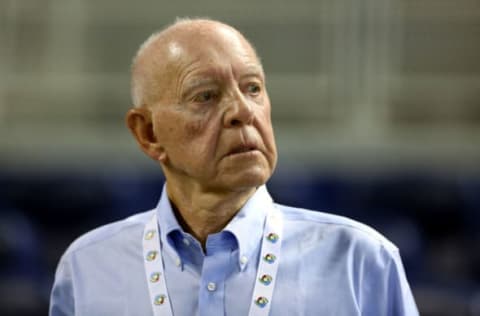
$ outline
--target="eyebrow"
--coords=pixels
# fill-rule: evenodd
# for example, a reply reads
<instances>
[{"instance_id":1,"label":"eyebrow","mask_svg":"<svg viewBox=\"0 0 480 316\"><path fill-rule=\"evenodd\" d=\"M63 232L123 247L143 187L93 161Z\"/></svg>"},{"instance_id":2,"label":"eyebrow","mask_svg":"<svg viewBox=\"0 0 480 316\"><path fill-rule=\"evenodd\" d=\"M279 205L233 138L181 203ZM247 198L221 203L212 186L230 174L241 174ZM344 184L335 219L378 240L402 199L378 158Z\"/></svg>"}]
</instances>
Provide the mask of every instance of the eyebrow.
<instances>
[{"instance_id":1,"label":"eyebrow","mask_svg":"<svg viewBox=\"0 0 480 316\"><path fill-rule=\"evenodd\" d=\"M246 72L240 76L240 79L242 79L250 77L262 77L260 78L264 79L264 72L262 67L258 65L252 65L248 67Z\"/></svg>"},{"instance_id":2,"label":"eyebrow","mask_svg":"<svg viewBox=\"0 0 480 316\"><path fill-rule=\"evenodd\" d=\"M211 77L196 77L198 78L193 78L185 80L184 85L181 90L181 96L183 97L187 95L199 87L215 84L218 83L216 82L218 81Z\"/></svg>"},{"instance_id":3,"label":"eyebrow","mask_svg":"<svg viewBox=\"0 0 480 316\"><path fill-rule=\"evenodd\" d=\"M201 72L192 76L191 78L184 80L183 86L181 90L181 96L184 97L196 89L203 86L213 85L219 83L219 79L215 75L211 75L212 71L207 71L205 72ZM253 64L246 67L246 71L239 77L240 81L250 77L260 77L263 82L265 77L264 75L263 68L259 65Z\"/></svg>"}]
</instances>

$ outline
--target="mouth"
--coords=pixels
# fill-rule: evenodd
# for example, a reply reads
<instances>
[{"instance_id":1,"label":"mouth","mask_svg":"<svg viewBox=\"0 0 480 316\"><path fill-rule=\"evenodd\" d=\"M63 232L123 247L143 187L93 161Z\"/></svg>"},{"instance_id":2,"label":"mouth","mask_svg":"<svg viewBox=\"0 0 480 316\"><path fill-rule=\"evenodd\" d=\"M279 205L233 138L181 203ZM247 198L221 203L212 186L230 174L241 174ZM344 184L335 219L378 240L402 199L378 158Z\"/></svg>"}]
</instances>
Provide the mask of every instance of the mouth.
<instances>
[{"instance_id":1,"label":"mouth","mask_svg":"<svg viewBox=\"0 0 480 316\"><path fill-rule=\"evenodd\" d=\"M258 150L257 146L253 145L246 144L242 144L233 148L228 152L227 156L230 156L244 154L250 153Z\"/></svg>"}]
</instances>

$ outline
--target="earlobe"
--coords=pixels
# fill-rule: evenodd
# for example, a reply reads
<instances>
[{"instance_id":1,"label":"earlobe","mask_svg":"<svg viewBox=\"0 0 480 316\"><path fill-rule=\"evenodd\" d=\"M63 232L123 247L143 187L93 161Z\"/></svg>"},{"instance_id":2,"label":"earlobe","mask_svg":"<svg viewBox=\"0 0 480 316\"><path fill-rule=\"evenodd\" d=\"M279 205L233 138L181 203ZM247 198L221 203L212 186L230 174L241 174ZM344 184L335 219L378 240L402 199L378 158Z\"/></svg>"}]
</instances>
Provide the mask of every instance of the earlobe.
<instances>
[{"instance_id":1,"label":"earlobe","mask_svg":"<svg viewBox=\"0 0 480 316\"><path fill-rule=\"evenodd\" d=\"M133 108L128 111L126 115L126 124L136 140L141 149L150 157L155 160L162 161L166 160L166 154L162 146L158 143L153 127L152 119L152 115L151 111L147 108L141 107L143 108Z\"/></svg>"},{"instance_id":2,"label":"earlobe","mask_svg":"<svg viewBox=\"0 0 480 316\"><path fill-rule=\"evenodd\" d=\"M158 157L157 158L158 161L164 163L165 163L167 159L167 155L164 149L162 148L160 148Z\"/></svg>"}]
</instances>

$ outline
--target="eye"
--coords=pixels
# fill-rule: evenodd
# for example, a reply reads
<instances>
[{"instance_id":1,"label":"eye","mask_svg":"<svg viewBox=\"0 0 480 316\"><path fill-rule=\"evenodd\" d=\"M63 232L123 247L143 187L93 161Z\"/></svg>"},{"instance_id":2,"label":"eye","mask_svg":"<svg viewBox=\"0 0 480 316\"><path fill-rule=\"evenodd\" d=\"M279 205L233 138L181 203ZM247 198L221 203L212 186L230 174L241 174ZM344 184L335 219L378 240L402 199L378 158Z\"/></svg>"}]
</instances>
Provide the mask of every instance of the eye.
<instances>
[{"instance_id":1,"label":"eye","mask_svg":"<svg viewBox=\"0 0 480 316\"><path fill-rule=\"evenodd\" d=\"M218 97L218 93L216 91L212 90L207 90L199 93L194 97L193 101L197 103L207 103L217 98Z\"/></svg>"},{"instance_id":2,"label":"eye","mask_svg":"<svg viewBox=\"0 0 480 316\"><path fill-rule=\"evenodd\" d=\"M257 83L249 83L247 86L247 92L252 95L255 96L256 96L260 93L261 89L260 85Z\"/></svg>"}]
</instances>

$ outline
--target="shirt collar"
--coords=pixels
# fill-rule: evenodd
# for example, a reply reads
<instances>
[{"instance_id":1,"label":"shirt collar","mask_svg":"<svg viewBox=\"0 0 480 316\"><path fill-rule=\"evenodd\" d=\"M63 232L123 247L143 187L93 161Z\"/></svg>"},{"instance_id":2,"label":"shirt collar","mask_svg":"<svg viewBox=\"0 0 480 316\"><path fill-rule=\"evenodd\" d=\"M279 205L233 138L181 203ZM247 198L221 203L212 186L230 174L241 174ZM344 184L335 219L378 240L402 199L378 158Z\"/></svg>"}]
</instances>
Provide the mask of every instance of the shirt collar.
<instances>
[{"instance_id":1,"label":"shirt collar","mask_svg":"<svg viewBox=\"0 0 480 316\"><path fill-rule=\"evenodd\" d=\"M272 199L267 190L264 184L256 190L256 191L244 205L224 229L234 235L239 248L238 255L238 265L242 271L250 261L254 262L255 250L259 249L260 242L262 238L266 216L273 205ZM160 228L160 234L161 242L165 250L174 260L179 267L181 263L180 257L173 244L168 239L169 234L175 231L184 232L179 224L174 214L172 206L169 200L165 183L163 188L161 197L156 209Z\"/></svg>"},{"instance_id":2,"label":"shirt collar","mask_svg":"<svg viewBox=\"0 0 480 316\"><path fill-rule=\"evenodd\" d=\"M158 219L158 223L160 232L160 238L162 247L167 254L177 263L177 267L181 265L181 260L179 255L175 249L173 244L168 237L172 232L176 231L183 232L183 230L179 224L174 214L174 212L167 193L166 184L164 184L162 191L161 197L158 203L156 210Z\"/></svg>"},{"instance_id":3,"label":"shirt collar","mask_svg":"<svg viewBox=\"0 0 480 316\"><path fill-rule=\"evenodd\" d=\"M239 246L238 257L238 263L241 270L245 268L248 262L254 262L254 255L256 250L259 249L261 239L262 239L266 216L273 204L265 185L263 185L257 189L253 196L249 199L225 228L224 231L230 231L235 237Z\"/></svg>"}]
</instances>

